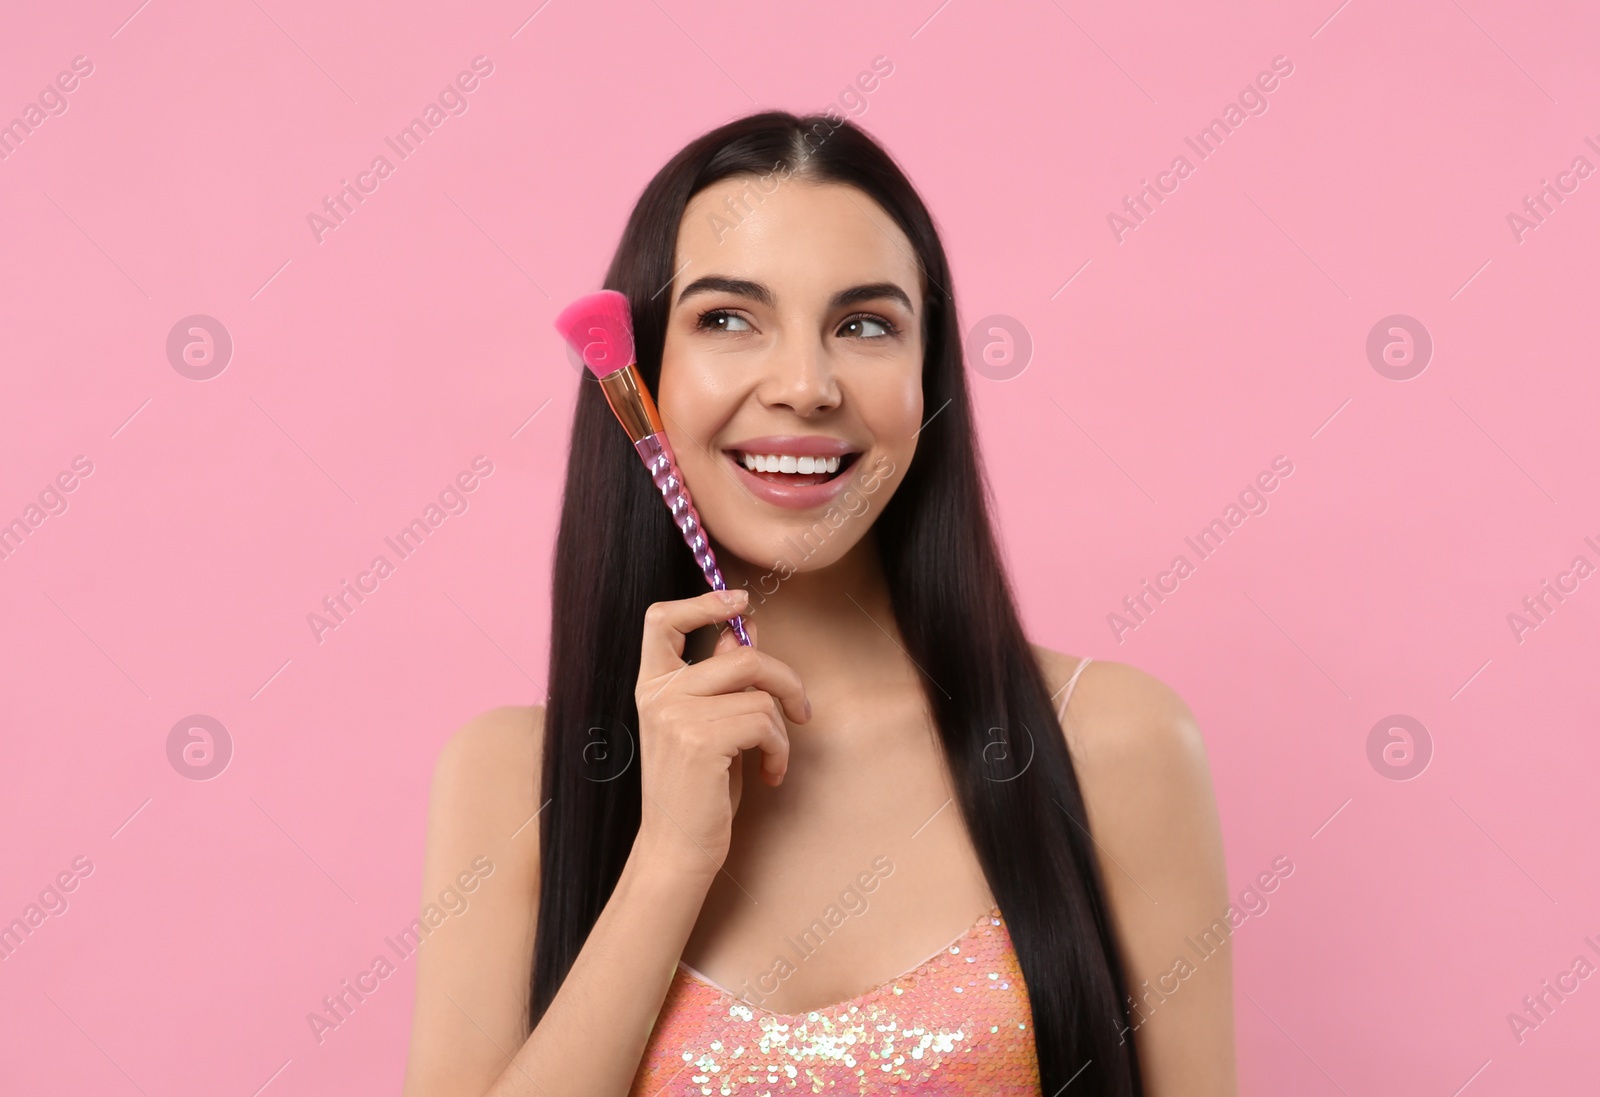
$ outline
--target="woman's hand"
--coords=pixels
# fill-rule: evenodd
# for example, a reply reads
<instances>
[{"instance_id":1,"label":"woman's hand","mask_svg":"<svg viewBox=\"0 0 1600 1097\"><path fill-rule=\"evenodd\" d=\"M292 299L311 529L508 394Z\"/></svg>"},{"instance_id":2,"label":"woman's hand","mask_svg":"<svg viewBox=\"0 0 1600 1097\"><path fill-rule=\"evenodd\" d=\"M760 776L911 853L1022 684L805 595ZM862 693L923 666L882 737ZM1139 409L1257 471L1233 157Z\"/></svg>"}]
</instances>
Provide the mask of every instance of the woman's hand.
<instances>
[{"instance_id":1,"label":"woman's hand","mask_svg":"<svg viewBox=\"0 0 1600 1097\"><path fill-rule=\"evenodd\" d=\"M688 665L682 657L689 632L726 621L748 607L747 591L712 591L698 597L651 604L644 617L640 671L635 696L640 723L642 810L638 842L655 856L676 859L686 871L713 876L729 853L733 817L742 791L741 751L759 748L763 778L770 786L780 784L787 769L789 742L784 718L804 724L812 715L799 678L789 666L756 649L739 645L731 630L724 629L710 658Z\"/></svg>"}]
</instances>

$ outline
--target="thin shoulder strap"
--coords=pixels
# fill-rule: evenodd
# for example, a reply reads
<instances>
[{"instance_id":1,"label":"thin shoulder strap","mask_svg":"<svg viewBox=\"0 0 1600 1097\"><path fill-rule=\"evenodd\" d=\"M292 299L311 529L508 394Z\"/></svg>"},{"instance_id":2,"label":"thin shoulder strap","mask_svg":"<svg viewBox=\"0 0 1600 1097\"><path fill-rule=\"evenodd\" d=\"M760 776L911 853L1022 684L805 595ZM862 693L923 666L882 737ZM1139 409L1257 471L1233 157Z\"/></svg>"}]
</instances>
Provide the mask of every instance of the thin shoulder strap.
<instances>
[{"instance_id":1,"label":"thin shoulder strap","mask_svg":"<svg viewBox=\"0 0 1600 1097\"><path fill-rule=\"evenodd\" d=\"M1079 678L1086 667L1093 661L1091 657L1083 657L1060 692L1062 696L1057 712L1058 722L1064 722L1066 709Z\"/></svg>"}]
</instances>

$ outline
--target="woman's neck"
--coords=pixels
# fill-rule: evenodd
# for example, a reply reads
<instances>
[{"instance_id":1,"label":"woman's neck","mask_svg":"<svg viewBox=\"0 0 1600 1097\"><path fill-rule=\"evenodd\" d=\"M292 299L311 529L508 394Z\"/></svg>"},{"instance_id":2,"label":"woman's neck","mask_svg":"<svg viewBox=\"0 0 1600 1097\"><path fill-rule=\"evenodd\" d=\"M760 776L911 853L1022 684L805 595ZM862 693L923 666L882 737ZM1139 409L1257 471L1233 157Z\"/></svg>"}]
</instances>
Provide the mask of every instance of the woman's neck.
<instances>
[{"instance_id":1,"label":"woman's neck","mask_svg":"<svg viewBox=\"0 0 1600 1097\"><path fill-rule=\"evenodd\" d=\"M874 678L892 677L909 665L895 620L889 590L875 541L870 532L840 560L825 568L795 573L780 581L767 569L756 568L730 555L723 567L730 585L749 589L752 609L746 619L755 623L757 647L791 666L804 679L859 679L863 672Z\"/></svg>"}]
</instances>

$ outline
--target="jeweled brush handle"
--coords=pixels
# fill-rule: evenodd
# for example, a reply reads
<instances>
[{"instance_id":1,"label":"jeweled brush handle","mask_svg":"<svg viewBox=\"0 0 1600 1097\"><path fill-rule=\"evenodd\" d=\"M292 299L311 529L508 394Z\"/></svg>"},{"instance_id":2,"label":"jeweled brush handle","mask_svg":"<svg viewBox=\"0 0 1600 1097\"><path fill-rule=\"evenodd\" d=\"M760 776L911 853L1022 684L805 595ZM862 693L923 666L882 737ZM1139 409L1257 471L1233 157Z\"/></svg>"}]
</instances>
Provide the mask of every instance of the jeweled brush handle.
<instances>
[{"instance_id":1,"label":"jeweled brush handle","mask_svg":"<svg viewBox=\"0 0 1600 1097\"><path fill-rule=\"evenodd\" d=\"M714 590L728 589L713 552L665 434L657 432L647 436L634 445L660 492L708 584ZM729 624L741 645L752 646L740 616L734 616Z\"/></svg>"}]
</instances>

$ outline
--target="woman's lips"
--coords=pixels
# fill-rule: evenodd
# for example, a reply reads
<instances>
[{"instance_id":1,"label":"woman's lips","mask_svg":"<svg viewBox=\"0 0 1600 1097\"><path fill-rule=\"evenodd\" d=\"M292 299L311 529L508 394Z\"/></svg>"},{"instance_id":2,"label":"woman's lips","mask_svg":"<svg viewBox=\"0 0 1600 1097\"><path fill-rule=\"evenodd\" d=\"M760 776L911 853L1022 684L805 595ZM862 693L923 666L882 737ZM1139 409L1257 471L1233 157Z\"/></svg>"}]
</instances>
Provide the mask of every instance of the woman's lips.
<instances>
[{"instance_id":1,"label":"woman's lips","mask_svg":"<svg viewBox=\"0 0 1600 1097\"><path fill-rule=\"evenodd\" d=\"M727 451L726 456L734 468L736 476L751 494L764 501L787 509L804 510L826 505L849 485L850 479L847 474L854 455L847 456L836 473L795 474L756 472L746 468L740 451Z\"/></svg>"}]
</instances>

